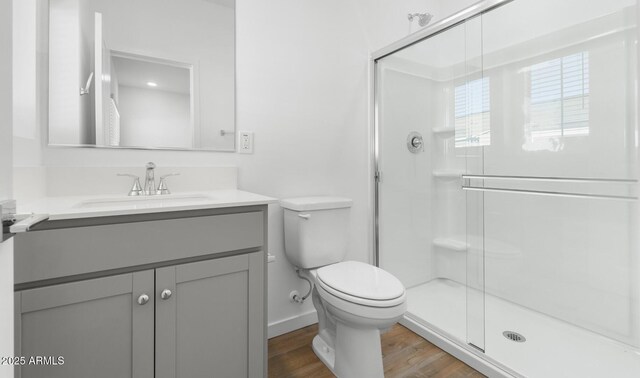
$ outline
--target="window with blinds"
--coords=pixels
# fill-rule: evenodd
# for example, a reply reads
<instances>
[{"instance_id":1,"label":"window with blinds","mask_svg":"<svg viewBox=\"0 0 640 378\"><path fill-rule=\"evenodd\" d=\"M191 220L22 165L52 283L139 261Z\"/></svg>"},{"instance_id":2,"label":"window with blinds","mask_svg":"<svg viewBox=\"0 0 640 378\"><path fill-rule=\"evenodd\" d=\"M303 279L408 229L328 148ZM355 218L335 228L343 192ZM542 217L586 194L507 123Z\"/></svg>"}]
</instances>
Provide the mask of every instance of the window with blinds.
<instances>
[{"instance_id":1,"label":"window with blinds","mask_svg":"<svg viewBox=\"0 0 640 378\"><path fill-rule=\"evenodd\" d=\"M455 148L490 145L490 81L488 77L484 77L455 87L454 94L455 142Z\"/></svg>"},{"instance_id":2,"label":"window with blinds","mask_svg":"<svg viewBox=\"0 0 640 378\"><path fill-rule=\"evenodd\" d=\"M542 138L546 139L558 137L583 136L589 134L589 56L588 52L581 52L537 64L530 67L530 95L529 122L525 127L529 130L525 130L532 141Z\"/></svg>"}]
</instances>

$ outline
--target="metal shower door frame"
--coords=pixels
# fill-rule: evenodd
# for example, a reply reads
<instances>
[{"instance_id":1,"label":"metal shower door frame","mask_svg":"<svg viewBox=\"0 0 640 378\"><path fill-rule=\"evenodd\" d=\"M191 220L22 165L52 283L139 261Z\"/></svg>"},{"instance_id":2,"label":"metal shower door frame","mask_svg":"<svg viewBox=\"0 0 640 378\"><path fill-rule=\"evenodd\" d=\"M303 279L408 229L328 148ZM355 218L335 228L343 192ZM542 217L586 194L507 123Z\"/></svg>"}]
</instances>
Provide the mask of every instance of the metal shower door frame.
<instances>
[{"instance_id":1,"label":"metal shower door frame","mask_svg":"<svg viewBox=\"0 0 640 378\"><path fill-rule=\"evenodd\" d=\"M379 252L379 186L381 175L379 160L379 102L378 95L379 84L377 76L377 66L378 60L446 31L472 18L516 0L484 0L470 6L427 27L403 38L372 53L370 59L369 66L370 86L371 90L370 95L371 120L370 124L371 136L370 145L371 165L372 169L370 173L373 185L373 243L373 264L378 267L380 261Z\"/></svg>"}]
</instances>

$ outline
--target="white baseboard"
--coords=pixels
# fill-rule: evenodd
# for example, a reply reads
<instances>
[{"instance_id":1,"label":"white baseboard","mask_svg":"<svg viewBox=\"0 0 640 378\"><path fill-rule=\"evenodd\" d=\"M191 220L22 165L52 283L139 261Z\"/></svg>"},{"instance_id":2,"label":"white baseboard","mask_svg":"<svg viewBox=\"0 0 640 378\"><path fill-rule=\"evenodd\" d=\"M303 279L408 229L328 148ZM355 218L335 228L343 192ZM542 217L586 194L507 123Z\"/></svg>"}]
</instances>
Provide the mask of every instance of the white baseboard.
<instances>
[{"instance_id":1,"label":"white baseboard","mask_svg":"<svg viewBox=\"0 0 640 378\"><path fill-rule=\"evenodd\" d=\"M305 327L309 325L317 323L317 314L315 310L310 311L299 315L274 322L268 324L268 338L272 338L301 328Z\"/></svg>"}]
</instances>

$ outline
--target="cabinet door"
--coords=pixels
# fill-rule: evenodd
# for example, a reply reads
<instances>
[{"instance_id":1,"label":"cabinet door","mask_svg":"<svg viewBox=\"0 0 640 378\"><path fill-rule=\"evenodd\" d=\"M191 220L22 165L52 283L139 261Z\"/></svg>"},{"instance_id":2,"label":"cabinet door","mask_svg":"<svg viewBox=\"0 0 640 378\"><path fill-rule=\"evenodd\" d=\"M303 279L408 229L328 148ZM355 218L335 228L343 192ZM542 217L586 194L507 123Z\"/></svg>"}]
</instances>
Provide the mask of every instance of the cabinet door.
<instances>
[{"instance_id":1,"label":"cabinet door","mask_svg":"<svg viewBox=\"0 0 640 378\"><path fill-rule=\"evenodd\" d=\"M247 254L163 268L156 271L156 378L241 377L264 377L265 368L264 281L264 252Z\"/></svg>"},{"instance_id":2,"label":"cabinet door","mask_svg":"<svg viewBox=\"0 0 640 378\"><path fill-rule=\"evenodd\" d=\"M17 376L24 378L40 377L53 378L83 378L87 377L100 378L126 377L153 378L154 296L154 271L145 271L26 290L16 293L16 355L25 357L28 363L30 358L39 356L64 358L64 364L58 365L43 364L37 365L26 364L17 370ZM137 299L144 294L148 295L149 301L141 305Z\"/></svg>"}]
</instances>

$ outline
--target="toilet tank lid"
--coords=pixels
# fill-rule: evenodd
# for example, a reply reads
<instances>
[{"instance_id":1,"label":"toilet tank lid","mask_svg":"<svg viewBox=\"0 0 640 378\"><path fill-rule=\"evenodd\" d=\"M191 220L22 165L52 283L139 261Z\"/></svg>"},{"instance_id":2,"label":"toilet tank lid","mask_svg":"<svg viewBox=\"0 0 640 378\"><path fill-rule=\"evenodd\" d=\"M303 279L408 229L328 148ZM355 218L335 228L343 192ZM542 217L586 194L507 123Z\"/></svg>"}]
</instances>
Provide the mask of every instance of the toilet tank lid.
<instances>
[{"instance_id":1,"label":"toilet tank lid","mask_svg":"<svg viewBox=\"0 0 640 378\"><path fill-rule=\"evenodd\" d=\"M283 208L295 211L302 211L323 210L343 208L347 208L351 207L353 202L351 199L342 197L320 196L311 196L307 197L301 197L285 199L280 200L280 204Z\"/></svg>"}]
</instances>

